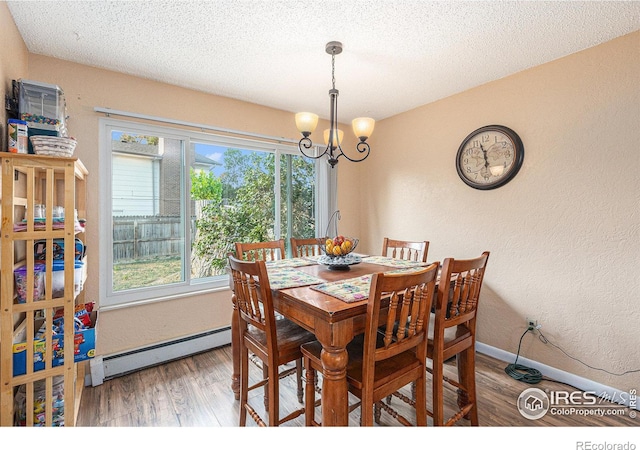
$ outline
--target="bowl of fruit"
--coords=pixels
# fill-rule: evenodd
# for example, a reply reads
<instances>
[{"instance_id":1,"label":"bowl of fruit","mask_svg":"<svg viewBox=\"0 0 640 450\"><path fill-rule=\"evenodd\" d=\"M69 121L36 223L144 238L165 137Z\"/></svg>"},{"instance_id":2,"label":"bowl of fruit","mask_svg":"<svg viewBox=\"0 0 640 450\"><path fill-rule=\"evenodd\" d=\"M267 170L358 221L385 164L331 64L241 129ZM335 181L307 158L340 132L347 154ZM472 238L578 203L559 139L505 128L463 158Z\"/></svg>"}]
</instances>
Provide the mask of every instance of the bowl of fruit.
<instances>
[{"instance_id":1,"label":"bowl of fruit","mask_svg":"<svg viewBox=\"0 0 640 450\"><path fill-rule=\"evenodd\" d=\"M348 270L350 265L362 262L360 257L352 254L359 242L357 238L347 237L340 235L334 237L320 238L318 243L322 253L319 259L319 263L326 265L333 270Z\"/></svg>"}]
</instances>

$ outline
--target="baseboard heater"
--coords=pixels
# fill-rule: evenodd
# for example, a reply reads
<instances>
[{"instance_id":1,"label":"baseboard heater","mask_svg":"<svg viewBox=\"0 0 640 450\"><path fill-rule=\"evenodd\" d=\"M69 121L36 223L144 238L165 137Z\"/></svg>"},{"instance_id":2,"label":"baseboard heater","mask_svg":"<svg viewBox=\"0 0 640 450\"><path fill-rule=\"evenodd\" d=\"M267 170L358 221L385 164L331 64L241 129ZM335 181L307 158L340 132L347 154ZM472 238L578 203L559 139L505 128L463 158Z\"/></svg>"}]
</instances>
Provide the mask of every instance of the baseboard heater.
<instances>
[{"instance_id":1,"label":"baseboard heater","mask_svg":"<svg viewBox=\"0 0 640 450\"><path fill-rule=\"evenodd\" d=\"M91 385L96 386L107 380L133 372L138 370L217 348L231 343L231 327L225 327L213 330L125 352L91 359Z\"/></svg>"}]
</instances>

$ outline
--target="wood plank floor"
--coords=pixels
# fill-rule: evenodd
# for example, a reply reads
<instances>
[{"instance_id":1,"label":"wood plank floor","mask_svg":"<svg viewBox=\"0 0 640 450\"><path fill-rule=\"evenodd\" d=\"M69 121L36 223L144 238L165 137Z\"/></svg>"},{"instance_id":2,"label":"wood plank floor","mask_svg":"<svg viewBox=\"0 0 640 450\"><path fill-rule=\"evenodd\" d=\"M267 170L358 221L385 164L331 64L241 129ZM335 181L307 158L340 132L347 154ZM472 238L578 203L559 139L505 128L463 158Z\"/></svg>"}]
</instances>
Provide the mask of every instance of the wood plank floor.
<instances>
[{"instance_id":1,"label":"wood plank floor","mask_svg":"<svg viewBox=\"0 0 640 450\"><path fill-rule=\"evenodd\" d=\"M86 387L83 393L77 423L79 427L237 427L239 403L234 399L230 386L232 367L230 346L226 346L105 381L101 386ZM624 408L624 415L618 416L553 415L549 413L537 420L531 420L522 416L516 407L516 401L521 392L531 386L546 390L566 390L573 392L577 389L546 379L534 386L514 380L503 371L506 363L478 353L476 379L479 396L479 419L482 427L620 427L640 425L640 419L630 417L631 410ZM301 406L296 400L294 376L281 380L281 416ZM262 411L262 388L252 392L251 402L258 411ZM411 421L414 417L410 408L403 408L401 400L393 399L393 405L398 407ZM397 426L397 422L387 414L383 413L381 426ZM359 422L359 408L350 414L350 426L357 426ZM304 415L284 425L288 427L301 427L304 423ZM444 392L451 403L445 408L450 409L455 397L452 390ZM454 375L455 365L448 365L445 370ZM261 375L259 369L250 364L256 377ZM468 422L464 420L457 424L468 428ZM254 423L248 418L248 426L255 427ZM317 418L321 415L319 407L316 412Z\"/></svg>"}]
</instances>

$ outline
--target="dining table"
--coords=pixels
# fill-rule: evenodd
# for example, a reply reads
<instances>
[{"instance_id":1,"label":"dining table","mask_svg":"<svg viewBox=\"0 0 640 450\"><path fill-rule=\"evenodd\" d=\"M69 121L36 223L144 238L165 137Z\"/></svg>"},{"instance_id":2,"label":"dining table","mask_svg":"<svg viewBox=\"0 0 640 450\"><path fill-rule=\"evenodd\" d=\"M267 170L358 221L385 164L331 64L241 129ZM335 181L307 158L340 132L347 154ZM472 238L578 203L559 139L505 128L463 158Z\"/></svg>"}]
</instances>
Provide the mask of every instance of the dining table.
<instances>
[{"instance_id":1,"label":"dining table","mask_svg":"<svg viewBox=\"0 0 640 450\"><path fill-rule=\"evenodd\" d=\"M354 337L364 332L370 282L373 274L383 272L420 270L429 263L400 260L388 257L353 254L348 262L339 266L323 264L321 257L291 258L266 262L275 311L314 334L323 347L321 356L322 366L322 383L321 396L322 426L347 426L349 417L348 390L346 372L349 356L346 347ZM235 309L232 319L232 351L233 365L232 386L236 399L239 399L240 363L240 340L238 319L235 308L235 296L231 296Z\"/></svg>"}]
</instances>

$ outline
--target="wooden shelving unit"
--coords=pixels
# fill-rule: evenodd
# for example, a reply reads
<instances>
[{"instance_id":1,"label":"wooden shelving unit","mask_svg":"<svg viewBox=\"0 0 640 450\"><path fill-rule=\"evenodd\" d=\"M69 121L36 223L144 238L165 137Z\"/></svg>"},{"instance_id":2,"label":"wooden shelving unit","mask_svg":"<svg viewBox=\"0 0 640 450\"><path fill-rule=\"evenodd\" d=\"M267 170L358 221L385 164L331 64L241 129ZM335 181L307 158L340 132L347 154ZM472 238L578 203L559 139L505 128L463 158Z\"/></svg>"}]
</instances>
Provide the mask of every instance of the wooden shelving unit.
<instances>
[{"instance_id":1,"label":"wooden shelving unit","mask_svg":"<svg viewBox=\"0 0 640 450\"><path fill-rule=\"evenodd\" d=\"M2 216L0 250L1 255L0 300L0 426L16 426L16 397L22 400L24 425L61 425L74 426L84 381L84 363L74 363L74 321L75 305L84 303L84 292L74 289L75 237L84 240L84 232L74 219L74 210L78 210L78 217L86 217L86 184L87 170L79 159L25 154L1 153L1 206ZM53 296L53 257L54 239L64 241L64 294ZM35 261L34 244L44 239L46 247L43 297L34 300ZM14 343L26 343L26 367L23 374L14 374ZM64 317L63 345L54 352L53 341L53 317L56 312ZM26 267L26 297L19 303L14 280L14 270L22 266ZM41 323L44 330L44 350L41 354L34 351L34 342L42 349L43 342L36 342L35 336ZM46 217L37 221L34 218L34 206L45 205ZM64 206L64 220L53 220L54 206ZM44 362L44 369L34 371L34 354ZM44 410L37 410L34 401L44 395ZM64 363L54 367L54 358L64 352ZM64 407L63 422L59 418L60 405ZM62 385L63 397L58 396Z\"/></svg>"}]
</instances>

